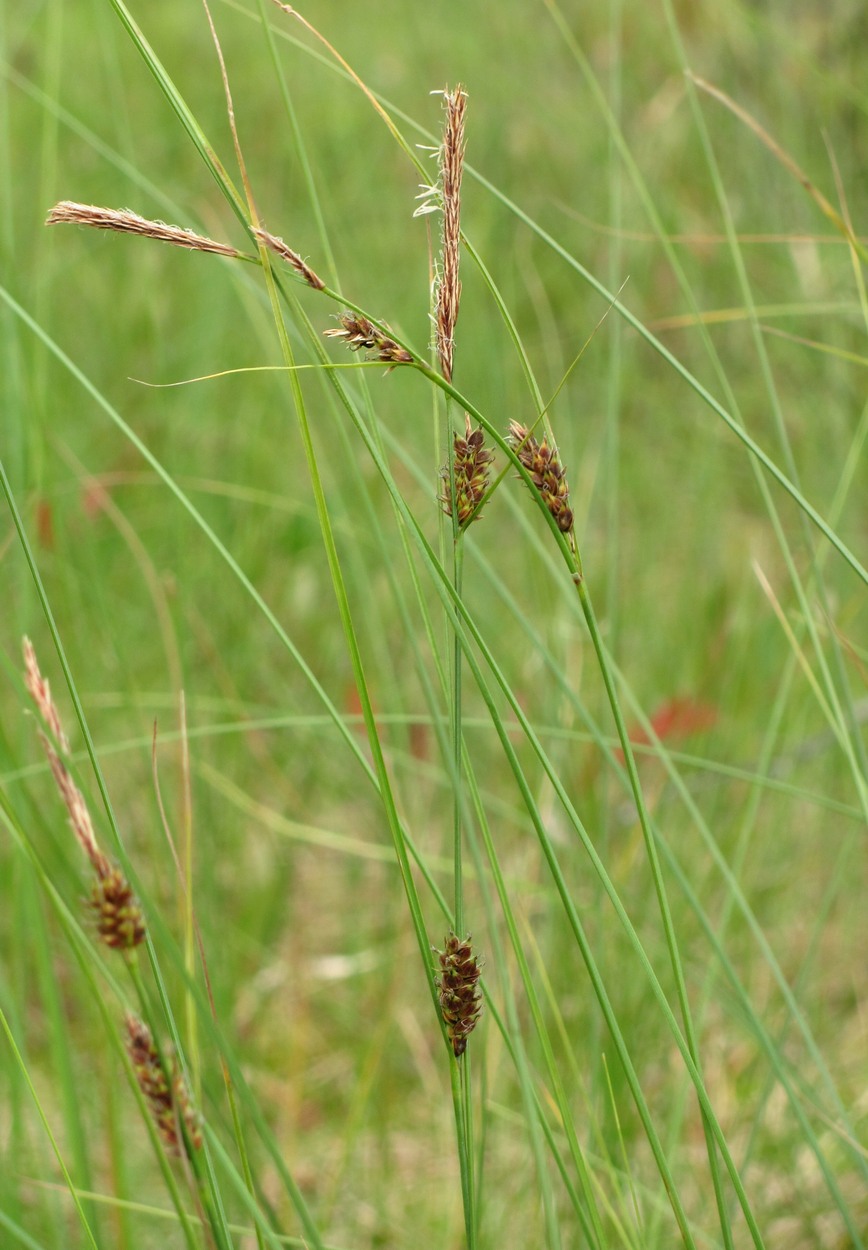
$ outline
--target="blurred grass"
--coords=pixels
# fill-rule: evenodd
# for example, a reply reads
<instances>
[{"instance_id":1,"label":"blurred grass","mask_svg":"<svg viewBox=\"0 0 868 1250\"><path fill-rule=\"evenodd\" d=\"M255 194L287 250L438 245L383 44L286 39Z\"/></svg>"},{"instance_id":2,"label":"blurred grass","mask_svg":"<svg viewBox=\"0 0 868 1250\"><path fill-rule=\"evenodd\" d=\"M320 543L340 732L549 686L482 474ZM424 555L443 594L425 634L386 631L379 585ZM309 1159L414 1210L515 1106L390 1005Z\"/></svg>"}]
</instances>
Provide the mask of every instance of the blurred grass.
<instances>
[{"instance_id":1,"label":"blurred grass","mask_svg":"<svg viewBox=\"0 0 868 1250\"><path fill-rule=\"evenodd\" d=\"M303 1190L335 1245L457 1244L461 1223L448 1088L380 808L288 654L161 483L42 346L2 310L4 419L0 452L23 510L136 871L164 922L181 934L176 892L153 798L149 738L158 717L161 786L180 824L176 699L183 686L192 734L196 901L221 1021ZM799 1000L864 1146L864 831L854 778L802 673L750 565L758 562L797 630L801 613L744 451L661 359L609 315L551 412L572 487L585 563L627 683L649 716L679 696L715 709L715 722L684 745L711 763L682 773ZM102 234L43 230L45 211L61 197L134 209L244 245L240 230L106 3L73 10L58 3L16 6L0 15L3 282L180 481L286 628L341 712L359 717L293 414L282 375L246 374L164 391L137 386L281 361L257 276L238 266ZM435 136L440 117L427 91L462 80L470 91L468 161L602 279L628 283L621 298L716 395L720 384L677 283L548 4L501 4L495 14L392 3L307 14L377 92ZM764 340L804 493L858 555L866 546L859 470L837 506L840 477L865 440L864 323L850 257L806 195L731 115L701 100L738 232L782 240L742 245L752 293L763 323L858 355L855 363L767 334ZM662 958L657 914L633 814L582 717L604 720L601 684L561 574L556 577L527 494L501 490L470 537L464 593L473 614L510 640L497 659L550 752L650 953ZM606 92L617 70L624 134L702 309L736 313L708 330L750 432L777 457L773 417L718 206L661 9L629 4L561 12ZM831 152L857 234L865 235L862 6L839 1L814 12L776 4L677 7L690 66L753 112L834 201ZM71 1152L80 1115L85 1188L163 1204L118 1068L95 1018L25 859L4 839L3 1009ZM274 10L281 54L316 178L342 289L419 344L429 337L426 221L411 219L418 177L360 95ZM302 375L351 599L364 625L364 656L406 822L447 890L451 782L437 755L417 666L419 605L402 616L392 575L403 561L385 490L317 377ZM752 1017L716 971L701 924L682 901L676 919L701 1020L706 1078L744 1171L769 1245L848 1245L778 1083L772 1088ZM592 1158L602 1170L619 1158L621 1134L644 1201L654 1208L652 1176L618 1065L610 1066L617 1128L599 1057L612 1051L480 700L467 683L467 737L515 904L537 947L568 1039L558 1051ZM519 221L468 177L462 224L499 283L547 398L606 309ZM604 969L618 987L618 1017L640 1056L647 1095L672 1128L688 1209L709 1239L698 1123L679 1131L679 1071L669 1037L531 752L516 740ZM215 10L252 184L265 224L322 269L319 235L260 30L240 5ZM0 536L6 690L0 749L5 785L69 907L81 892L80 869L46 780L18 775L38 758L16 680L19 635L28 631L55 676L28 571L5 521ZM540 1243L537 1183L521 1132L518 1082L492 1027L477 1045L485 1097L484 1244ZM66 1201L37 1184L58 1179L20 1082L5 1064L2 1210L42 1245L83 1245ZM466 262L457 351L459 385L502 426L530 412L522 373L481 281ZM368 376L390 461L410 506L434 541L437 454L430 405L414 375ZM219 77L201 8L188 4L135 14L229 168L232 156ZM792 502L774 493L823 640L840 630L848 675L840 695L864 716L865 589L837 557L822 556L830 623L810 585L810 549ZM730 896L658 760L640 761L649 807L713 925ZM737 911L720 934L754 1007L798 1075L807 1060L743 916ZM853 1158L836 1141L815 1069L804 1067L802 1101L838 1170L856 1225L868 1237L868 1209ZM165 1241L159 1224L110 1209L96 1217L106 1245ZM791 783L792 794L727 778L718 762ZM204 1103L217 1125L224 1114L216 1064L206 1062ZM468 910L483 950L493 950L471 877ZM304 290L301 303L322 329L334 310ZM672 1244L663 1216L637 1245ZM768 738L771 705L788 679L779 730ZM496 1001L515 970L488 966ZM285 1201L265 1161L260 1185L272 1202ZM809 793L855 807L855 818L810 802ZM561 1194L564 1245L577 1235ZM184 980L170 967L169 994L180 1003Z\"/></svg>"}]
</instances>

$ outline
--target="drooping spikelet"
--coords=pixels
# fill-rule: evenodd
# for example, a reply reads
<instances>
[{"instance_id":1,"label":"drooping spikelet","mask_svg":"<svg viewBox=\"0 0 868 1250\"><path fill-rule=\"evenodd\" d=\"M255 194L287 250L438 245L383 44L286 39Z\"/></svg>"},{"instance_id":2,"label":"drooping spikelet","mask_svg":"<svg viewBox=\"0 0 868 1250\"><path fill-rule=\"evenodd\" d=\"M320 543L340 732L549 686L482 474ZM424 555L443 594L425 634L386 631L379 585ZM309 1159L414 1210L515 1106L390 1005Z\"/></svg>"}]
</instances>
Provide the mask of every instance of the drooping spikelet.
<instances>
[{"instance_id":1,"label":"drooping spikelet","mask_svg":"<svg viewBox=\"0 0 868 1250\"><path fill-rule=\"evenodd\" d=\"M308 285L317 290L325 290L325 284L299 254L292 249L280 238L260 228L254 228L253 233L263 244L288 263L304 280Z\"/></svg>"},{"instance_id":2,"label":"drooping spikelet","mask_svg":"<svg viewBox=\"0 0 868 1250\"><path fill-rule=\"evenodd\" d=\"M448 464L440 471L444 483L443 493L438 497L447 516L453 516L452 486L454 481L455 495L454 510L460 529L479 517L479 507L488 485L490 464L494 461L494 453L484 447L484 432L480 427L472 431L470 417L466 416L465 432L463 436L456 433L453 443L454 455L451 478Z\"/></svg>"},{"instance_id":3,"label":"drooping spikelet","mask_svg":"<svg viewBox=\"0 0 868 1250\"><path fill-rule=\"evenodd\" d=\"M345 312L339 316L340 326L328 329L323 332L325 337L344 339L348 347L355 352L363 348L375 354L375 358L393 367L397 365L413 363L413 356L381 331L367 318L352 312Z\"/></svg>"},{"instance_id":4,"label":"drooping spikelet","mask_svg":"<svg viewBox=\"0 0 868 1250\"><path fill-rule=\"evenodd\" d=\"M234 247L198 234L188 229L144 218L128 209L120 210L62 200L51 209L45 225L72 224L141 236L164 242L190 250L197 250L239 259L243 254Z\"/></svg>"},{"instance_id":5,"label":"drooping spikelet","mask_svg":"<svg viewBox=\"0 0 868 1250\"><path fill-rule=\"evenodd\" d=\"M546 507L555 520L560 531L568 534L573 528L573 515L569 501L569 491L564 468L560 461L557 450L549 446L545 438L540 443L528 429L516 421L511 421L507 439L514 449L519 460L530 476Z\"/></svg>"},{"instance_id":6,"label":"drooping spikelet","mask_svg":"<svg viewBox=\"0 0 868 1250\"><path fill-rule=\"evenodd\" d=\"M89 905L96 915L98 933L105 944L113 949L131 949L141 944L146 936L144 917L132 888L119 867L113 864L99 846L86 802L66 765L48 735L40 731L40 737L57 789L66 808L73 832L95 873ZM23 641L26 685L39 713L61 750L68 756L69 746L58 711L50 695L49 683L42 677L32 644L26 637Z\"/></svg>"},{"instance_id":7,"label":"drooping spikelet","mask_svg":"<svg viewBox=\"0 0 868 1250\"><path fill-rule=\"evenodd\" d=\"M444 951L438 951L441 973L435 980L439 991L439 1001L442 1014L455 1057L459 1059L466 1049L468 1037L475 1027L481 1013L481 1002L478 989L480 970L478 958L473 954L469 936L463 941L451 932L446 938Z\"/></svg>"},{"instance_id":8,"label":"drooping spikelet","mask_svg":"<svg viewBox=\"0 0 868 1250\"><path fill-rule=\"evenodd\" d=\"M181 1154L181 1139L180 1126L182 1122L191 1146L195 1149L201 1148L202 1140L199 1119L192 1106L186 1083L177 1067L170 1079L166 1072L147 1025L137 1016L129 1013L125 1019L127 1035L125 1041L137 1082L147 1103L161 1139L168 1150L175 1155Z\"/></svg>"}]
</instances>

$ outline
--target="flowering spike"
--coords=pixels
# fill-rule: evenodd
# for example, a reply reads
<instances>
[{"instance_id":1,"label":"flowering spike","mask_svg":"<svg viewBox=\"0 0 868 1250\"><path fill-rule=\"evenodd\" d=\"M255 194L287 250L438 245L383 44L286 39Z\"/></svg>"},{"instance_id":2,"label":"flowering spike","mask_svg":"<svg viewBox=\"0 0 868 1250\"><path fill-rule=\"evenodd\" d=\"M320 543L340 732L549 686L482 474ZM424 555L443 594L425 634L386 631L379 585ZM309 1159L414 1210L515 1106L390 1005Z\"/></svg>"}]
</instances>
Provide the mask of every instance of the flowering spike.
<instances>
[{"instance_id":1,"label":"flowering spike","mask_svg":"<svg viewBox=\"0 0 868 1250\"><path fill-rule=\"evenodd\" d=\"M444 952L438 951L441 975L435 978L439 993L439 1002L446 1029L455 1057L460 1058L464 1053L469 1035L475 1027L481 1013L481 1002L478 989L480 970L478 957L473 954L469 936L462 942L453 932L446 937Z\"/></svg>"},{"instance_id":2,"label":"flowering spike","mask_svg":"<svg viewBox=\"0 0 868 1250\"><path fill-rule=\"evenodd\" d=\"M146 932L143 914L131 887L119 867L113 864L99 846L86 802L66 765L47 734L40 730L39 735L58 791L67 811L71 827L96 876L89 903L97 918L97 930L104 943L112 949L133 949L145 940ZM64 754L69 755L69 744L64 733L59 713L51 698L48 681L42 677L32 644L24 638L25 682L36 707Z\"/></svg>"},{"instance_id":3,"label":"flowering spike","mask_svg":"<svg viewBox=\"0 0 868 1250\"><path fill-rule=\"evenodd\" d=\"M137 1016L129 1013L125 1020L127 1035L125 1043L139 1087L146 1101L162 1141L171 1153L177 1155L182 1151L178 1124L182 1121L190 1144L194 1149L199 1149L203 1142L198 1117L192 1107L189 1092L182 1075L176 1065L170 1080L154 1043L152 1035L146 1024Z\"/></svg>"},{"instance_id":4,"label":"flowering spike","mask_svg":"<svg viewBox=\"0 0 868 1250\"><path fill-rule=\"evenodd\" d=\"M375 354L377 359L393 367L400 364L414 364L413 356L381 331L367 318L351 312L345 312L339 316L340 328L330 328L323 332L325 337L342 338L351 350L357 351L363 348Z\"/></svg>"},{"instance_id":5,"label":"flowering spike","mask_svg":"<svg viewBox=\"0 0 868 1250\"><path fill-rule=\"evenodd\" d=\"M437 289L435 317L437 354L442 374L447 381L452 381L454 350L454 332L460 303L461 285L459 278L460 207L465 142L464 135L464 116L467 98L466 93L460 85L451 91L447 88L443 93L446 116L443 143L440 154L440 194L442 199L443 223L441 246L441 268Z\"/></svg>"},{"instance_id":6,"label":"flowering spike","mask_svg":"<svg viewBox=\"0 0 868 1250\"><path fill-rule=\"evenodd\" d=\"M322 280L297 252L292 249L280 238L262 229L253 227L253 233L260 242L288 263L304 280L311 287L316 290L325 290L325 284Z\"/></svg>"},{"instance_id":7,"label":"flowering spike","mask_svg":"<svg viewBox=\"0 0 868 1250\"><path fill-rule=\"evenodd\" d=\"M45 224L49 226L60 224L74 224L146 237L191 250L197 250L239 259L243 255L234 247L197 234L189 229L167 224L157 220L149 220L127 209L118 210L68 201L62 201L52 208Z\"/></svg>"},{"instance_id":8,"label":"flowering spike","mask_svg":"<svg viewBox=\"0 0 868 1250\"><path fill-rule=\"evenodd\" d=\"M109 866L106 871L94 881L89 904L96 916L97 931L105 944L112 949L131 949L143 943L147 934L141 908L131 886L117 866Z\"/></svg>"},{"instance_id":9,"label":"flowering spike","mask_svg":"<svg viewBox=\"0 0 868 1250\"><path fill-rule=\"evenodd\" d=\"M470 417L466 416L465 435L456 434L453 441L454 455L451 478L448 465L443 467L441 474L444 483L443 493L438 497L447 516L453 516L452 486L454 481L455 495L455 512L459 528L463 529L469 522L479 518L479 507L487 489L489 476L489 466L494 460L494 453L484 447L484 432L480 427L472 431Z\"/></svg>"},{"instance_id":10,"label":"flowering spike","mask_svg":"<svg viewBox=\"0 0 868 1250\"><path fill-rule=\"evenodd\" d=\"M545 438L540 443L528 429L516 421L511 421L509 431L508 440L514 449L521 464L527 470L533 484L561 532L566 534L572 531L574 519L569 500L569 490L564 468L560 461L557 450L549 446Z\"/></svg>"}]
</instances>

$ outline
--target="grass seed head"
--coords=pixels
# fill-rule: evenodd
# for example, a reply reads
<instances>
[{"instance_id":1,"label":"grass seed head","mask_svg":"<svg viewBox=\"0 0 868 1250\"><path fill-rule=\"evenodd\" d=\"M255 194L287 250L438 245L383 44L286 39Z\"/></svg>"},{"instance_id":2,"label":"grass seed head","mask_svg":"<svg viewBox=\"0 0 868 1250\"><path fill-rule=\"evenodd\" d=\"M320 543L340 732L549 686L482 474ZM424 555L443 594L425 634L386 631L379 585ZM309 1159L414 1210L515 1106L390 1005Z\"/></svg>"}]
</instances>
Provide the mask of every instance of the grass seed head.
<instances>
[{"instance_id":1,"label":"grass seed head","mask_svg":"<svg viewBox=\"0 0 868 1250\"><path fill-rule=\"evenodd\" d=\"M466 417L465 435L456 434L453 443L454 455L451 478L448 464L442 468L441 475L444 484L443 493L438 497L447 516L453 516L452 486L454 481L455 495L454 511L461 529L471 521L480 517L479 506L485 494L489 479L489 467L495 458L493 452L484 446L484 432L480 427L472 431L469 417Z\"/></svg>"},{"instance_id":2,"label":"grass seed head","mask_svg":"<svg viewBox=\"0 0 868 1250\"><path fill-rule=\"evenodd\" d=\"M190 250L197 250L239 259L242 254L234 247L197 234L188 229L145 218L129 210L118 210L68 201L61 201L50 211L45 224L49 226L60 224L72 224L141 236L164 242Z\"/></svg>"},{"instance_id":3,"label":"grass seed head","mask_svg":"<svg viewBox=\"0 0 868 1250\"><path fill-rule=\"evenodd\" d=\"M37 710L63 753L69 755L70 747L62 725L60 714L52 699L49 682L42 676L33 646L29 639L25 636L22 643L25 667L25 684Z\"/></svg>"},{"instance_id":4,"label":"grass seed head","mask_svg":"<svg viewBox=\"0 0 868 1250\"><path fill-rule=\"evenodd\" d=\"M438 951L441 974L435 979L439 992L439 1003L446 1028L456 1059L464 1054L469 1036L477 1024L482 1008L478 987L480 968L478 957L473 954L469 936L463 941L451 932L446 938L444 951Z\"/></svg>"},{"instance_id":5,"label":"grass seed head","mask_svg":"<svg viewBox=\"0 0 868 1250\"><path fill-rule=\"evenodd\" d=\"M397 365L414 363L412 355L387 336L365 317L352 312L345 312L339 316L340 326L328 329L323 332L325 337L342 338L351 350L357 351L363 348L372 354L377 359L393 367Z\"/></svg>"},{"instance_id":6,"label":"grass seed head","mask_svg":"<svg viewBox=\"0 0 868 1250\"><path fill-rule=\"evenodd\" d=\"M569 500L569 490L564 468L560 461L557 450L549 446L545 438L540 443L528 429L516 421L512 421L509 428L508 439L522 465L527 471L535 488L538 492L561 532L566 534L572 531L574 519Z\"/></svg>"},{"instance_id":7,"label":"grass seed head","mask_svg":"<svg viewBox=\"0 0 868 1250\"><path fill-rule=\"evenodd\" d=\"M254 228L253 233L260 242L284 260L295 269L308 285L317 290L325 290L325 284L299 254L294 251L280 238L260 228Z\"/></svg>"},{"instance_id":8,"label":"grass seed head","mask_svg":"<svg viewBox=\"0 0 868 1250\"><path fill-rule=\"evenodd\" d=\"M170 1079L166 1072L147 1025L138 1017L131 1013L125 1018L126 1034L125 1043L139 1087L147 1103L161 1139L171 1153L177 1155L182 1151L178 1122L183 1121L191 1146L196 1149L201 1148L202 1138L198 1117L193 1110L186 1084L177 1068Z\"/></svg>"},{"instance_id":9,"label":"grass seed head","mask_svg":"<svg viewBox=\"0 0 868 1250\"><path fill-rule=\"evenodd\" d=\"M130 949L141 944L146 935L143 913L130 885L119 868L111 862L99 846L86 802L49 735L40 730L39 734L57 789L66 808L73 832L95 873L89 905L97 915L97 929L102 940L112 949ZM42 677L32 643L25 637L23 641L26 686L40 715L64 754L68 755L70 748L62 726L59 712L51 697L48 681Z\"/></svg>"},{"instance_id":10,"label":"grass seed head","mask_svg":"<svg viewBox=\"0 0 868 1250\"><path fill-rule=\"evenodd\" d=\"M443 376L448 381L452 380L454 352L454 332L459 310L461 291L459 275L460 209L465 144L464 131L464 116L467 99L466 93L460 85L451 91L447 88L443 93L446 116L443 142L440 153L439 188L443 217L439 279L437 285L435 317L437 354Z\"/></svg>"},{"instance_id":11,"label":"grass seed head","mask_svg":"<svg viewBox=\"0 0 868 1250\"><path fill-rule=\"evenodd\" d=\"M94 881L89 904L96 917L97 930L102 941L111 949L130 950L145 941L146 929L141 908L131 886L118 866L108 866L107 870Z\"/></svg>"}]
</instances>

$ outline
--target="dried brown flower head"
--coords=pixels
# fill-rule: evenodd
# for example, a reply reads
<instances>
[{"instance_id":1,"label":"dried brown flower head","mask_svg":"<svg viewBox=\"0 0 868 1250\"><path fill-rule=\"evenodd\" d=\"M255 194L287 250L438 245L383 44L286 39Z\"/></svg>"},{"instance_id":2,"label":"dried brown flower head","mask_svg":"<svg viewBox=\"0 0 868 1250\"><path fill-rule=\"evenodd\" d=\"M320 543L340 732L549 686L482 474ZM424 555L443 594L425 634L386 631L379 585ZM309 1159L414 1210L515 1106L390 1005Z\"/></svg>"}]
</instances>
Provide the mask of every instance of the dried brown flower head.
<instances>
[{"instance_id":1,"label":"dried brown flower head","mask_svg":"<svg viewBox=\"0 0 868 1250\"><path fill-rule=\"evenodd\" d=\"M29 639L25 636L22 642L25 667L25 681L26 687L40 715L64 754L69 754L69 744L63 729L59 712L51 696L49 681L41 675L33 646Z\"/></svg>"},{"instance_id":2,"label":"dried brown flower head","mask_svg":"<svg viewBox=\"0 0 868 1250\"><path fill-rule=\"evenodd\" d=\"M192 250L197 250L235 258L243 256L238 249L198 234L188 229L145 218L129 210L118 210L68 201L61 201L50 211L45 225L72 224L136 235L153 239Z\"/></svg>"},{"instance_id":3,"label":"dried brown flower head","mask_svg":"<svg viewBox=\"0 0 868 1250\"><path fill-rule=\"evenodd\" d=\"M363 348L374 354L375 358L393 367L397 365L414 363L412 355L381 331L368 319L356 313L346 312L339 316L340 326L328 329L323 332L325 337L344 339L351 350L357 351Z\"/></svg>"},{"instance_id":4,"label":"dried brown flower head","mask_svg":"<svg viewBox=\"0 0 868 1250\"><path fill-rule=\"evenodd\" d=\"M57 789L66 808L75 837L88 859L96 876L89 902L97 917L97 930L102 940L112 949L130 949L141 944L146 935L143 913L131 887L120 869L112 863L99 846L85 799L48 735L40 731L40 737ZM65 754L69 755L69 744L63 729L59 712L51 697L48 681L42 677L32 645L26 637L23 642L25 681L38 712Z\"/></svg>"},{"instance_id":5,"label":"dried brown flower head","mask_svg":"<svg viewBox=\"0 0 868 1250\"><path fill-rule=\"evenodd\" d=\"M176 1065L171 1078L167 1075L147 1025L135 1015L129 1013L125 1020L127 1035L125 1042L137 1082L148 1105L162 1141L170 1152L177 1155L181 1152L180 1124L183 1123L190 1144L195 1150L202 1146L201 1130L198 1117L193 1109L186 1083Z\"/></svg>"},{"instance_id":6,"label":"dried brown flower head","mask_svg":"<svg viewBox=\"0 0 868 1250\"><path fill-rule=\"evenodd\" d=\"M549 446L544 437L541 444L528 429L516 421L512 421L509 429L508 440L514 449L520 462L527 471L534 485L561 532L568 533L572 531L574 518L569 502L569 491L564 468L561 463L556 449Z\"/></svg>"},{"instance_id":7,"label":"dried brown flower head","mask_svg":"<svg viewBox=\"0 0 868 1250\"><path fill-rule=\"evenodd\" d=\"M455 1057L459 1059L466 1049L468 1037L475 1027L481 1013L481 1001L478 988L480 969L478 958L473 954L469 936L462 942L453 932L446 937L444 952L438 951L441 973L435 980L439 991L439 1001L442 1014Z\"/></svg>"},{"instance_id":8,"label":"dried brown flower head","mask_svg":"<svg viewBox=\"0 0 868 1250\"><path fill-rule=\"evenodd\" d=\"M452 487L454 481L455 497L455 513L460 528L464 528L470 521L480 518L479 507L488 485L490 464L494 461L494 452L484 447L484 431L480 428L472 430L469 416L467 416L464 436L456 433L453 444L454 454L451 477L449 466L444 466L440 473L444 483L443 492L439 498L448 517L453 515Z\"/></svg>"},{"instance_id":9,"label":"dried brown flower head","mask_svg":"<svg viewBox=\"0 0 868 1250\"><path fill-rule=\"evenodd\" d=\"M440 154L439 189L443 215L440 268L437 286L435 317L437 354L443 376L448 381L452 381L454 352L454 332L459 310L461 291L459 276L460 208L465 143L464 134L464 116L467 99L466 93L460 85L451 91L447 88L443 93L446 116L443 142Z\"/></svg>"},{"instance_id":10,"label":"dried brown flower head","mask_svg":"<svg viewBox=\"0 0 868 1250\"><path fill-rule=\"evenodd\" d=\"M94 880L89 904L96 917L97 930L104 943L112 949L131 949L144 942L146 935L144 919L139 903L128 881L118 867L109 865L106 871Z\"/></svg>"},{"instance_id":11,"label":"dried brown flower head","mask_svg":"<svg viewBox=\"0 0 868 1250\"><path fill-rule=\"evenodd\" d=\"M294 251L280 238L271 234L263 229L254 228L253 233L262 243L294 268L308 285L317 290L325 290L325 284L299 254Z\"/></svg>"}]
</instances>

